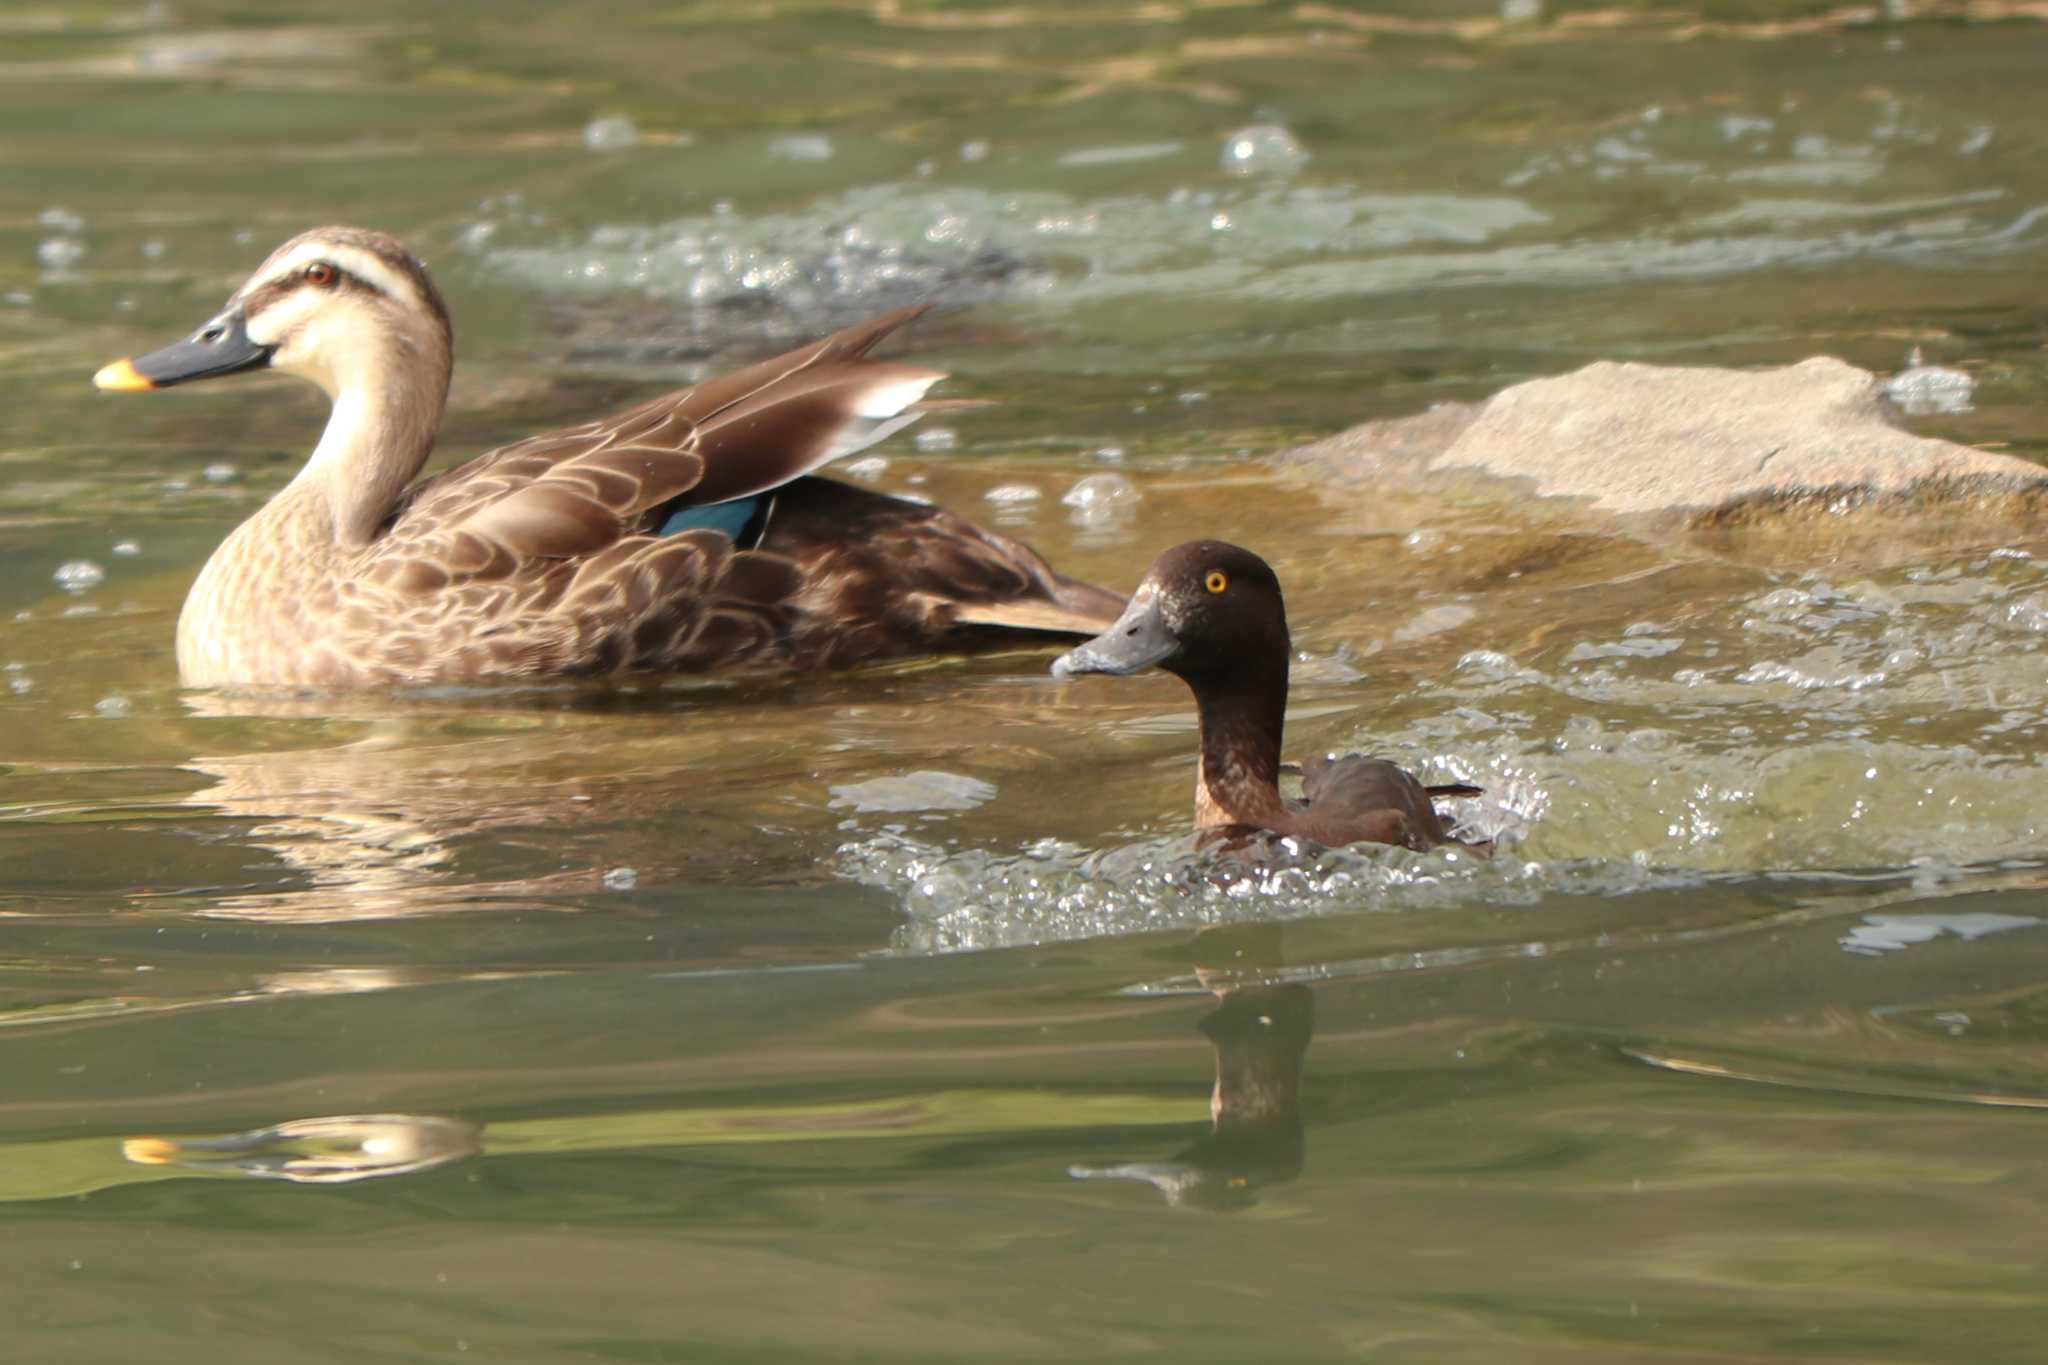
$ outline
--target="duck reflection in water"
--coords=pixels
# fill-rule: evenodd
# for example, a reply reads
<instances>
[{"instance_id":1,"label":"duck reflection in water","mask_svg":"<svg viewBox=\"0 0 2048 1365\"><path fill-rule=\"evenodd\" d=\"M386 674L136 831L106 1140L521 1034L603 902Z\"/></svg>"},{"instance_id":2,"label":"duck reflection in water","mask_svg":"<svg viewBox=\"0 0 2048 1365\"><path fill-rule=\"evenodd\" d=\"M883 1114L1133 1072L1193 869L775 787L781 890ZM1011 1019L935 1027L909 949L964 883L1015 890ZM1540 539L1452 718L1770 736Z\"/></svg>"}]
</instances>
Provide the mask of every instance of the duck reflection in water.
<instances>
[{"instance_id":1,"label":"duck reflection in water","mask_svg":"<svg viewBox=\"0 0 2048 1365\"><path fill-rule=\"evenodd\" d=\"M570 792L595 784L535 775L573 773L579 756L588 765L589 738L577 715L508 707L356 702L344 697L238 696L201 691L184 700L197 717L278 722L318 721L325 732L356 732L339 744L195 756L186 765L212 781L184 798L186 805L247 824L236 841L276 859L284 873L273 888L224 889L208 897L202 911L207 917L309 923L404 917L485 908L539 908L595 879L588 869L535 871L479 882L458 865L460 843L511 828L545 825L566 832L616 815L621 797L599 803L570 800ZM495 733L461 733L464 724Z\"/></svg>"},{"instance_id":2,"label":"duck reflection in water","mask_svg":"<svg viewBox=\"0 0 2048 1365\"><path fill-rule=\"evenodd\" d=\"M171 1165L200 1172L315 1184L334 1184L425 1171L481 1152L481 1130L478 1125L446 1117L382 1114L334 1116L297 1120L245 1132L209 1138L136 1137L123 1141L122 1152L129 1161L144 1165Z\"/></svg>"},{"instance_id":3,"label":"duck reflection in water","mask_svg":"<svg viewBox=\"0 0 2048 1365\"><path fill-rule=\"evenodd\" d=\"M1218 1006L1195 1023L1214 1049L1215 1075L1210 1108L1210 1131L1166 1160L1101 1166L1073 1165L1068 1172L1076 1179L1131 1179L1153 1184L1171 1204L1229 1212L1256 1205L1260 1188L1296 1179L1305 1164L1305 1135L1299 1104L1302 1063L1314 1028L1314 996L1306 984L1266 980L1267 972L1279 964L1280 925L1250 925L1202 931L1195 939L1197 977L1219 1000Z\"/></svg>"},{"instance_id":4,"label":"duck reflection in water","mask_svg":"<svg viewBox=\"0 0 2048 1365\"><path fill-rule=\"evenodd\" d=\"M652 879L713 876L737 861L797 860L759 817L761 805L734 784L714 785L734 752L761 753L776 731L740 732L733 724L674 725L674 703L592 689L442 696L187 694L183 703L194 716L241 724L257 719L274 747L194 756L184 766L209 780L182 800L264 861L251 865L247 883L208 889L193 911L208 918L314 923L496 911L558 912L585 904L607 869L624 864ZM520 856L535 830L544 832L552 859ZM686 818L695 840L675 838L676 823ZM167 895L198 899L175 886Z\"/></svg>"}]
</instances>

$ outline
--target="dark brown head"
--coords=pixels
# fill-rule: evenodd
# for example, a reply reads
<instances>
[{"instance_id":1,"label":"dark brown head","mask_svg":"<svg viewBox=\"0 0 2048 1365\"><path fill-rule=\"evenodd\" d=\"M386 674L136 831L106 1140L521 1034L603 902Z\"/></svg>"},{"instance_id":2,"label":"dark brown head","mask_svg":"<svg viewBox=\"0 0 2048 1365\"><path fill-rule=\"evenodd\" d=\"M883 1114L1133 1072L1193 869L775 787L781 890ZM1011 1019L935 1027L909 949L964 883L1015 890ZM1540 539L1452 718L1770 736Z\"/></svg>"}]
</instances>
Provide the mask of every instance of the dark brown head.
<instances>
[{"instance_id":1,"label":"dark brown head","mask_svg":"<svg viewBox=\"0 0 2048 1365\"><path fill-rule=\"evenodd\" d=\"M1125 611L1109 630L1069 652L1052 665L1053 676L1062 680L1084 673L1133 674L1153 665L1174 673L1201 689L1242 680L1269 680L1277 670L1283 697L1290 642L1280 584L1269 565L1253 552L1219 540L1188 541L1161 554L1133 594Z\"/></svg>"},{"instance_id":2,"label":"dark brown head","mask_svg":"<svg viewBox=\"0 0 2048 1365\"><path fill-rule=\"evenodd\" d=\"M266 367L302 375L335 396L354 386L382 384L396 371L431 382L438 373L443 392L452 351L452 331L444 302L418 260L397 239L378 231L332 226L300 234L274 251L217 315L184 340L103 368L94 378L99 388L150 389Z\"/></svg>"}]
</instances>

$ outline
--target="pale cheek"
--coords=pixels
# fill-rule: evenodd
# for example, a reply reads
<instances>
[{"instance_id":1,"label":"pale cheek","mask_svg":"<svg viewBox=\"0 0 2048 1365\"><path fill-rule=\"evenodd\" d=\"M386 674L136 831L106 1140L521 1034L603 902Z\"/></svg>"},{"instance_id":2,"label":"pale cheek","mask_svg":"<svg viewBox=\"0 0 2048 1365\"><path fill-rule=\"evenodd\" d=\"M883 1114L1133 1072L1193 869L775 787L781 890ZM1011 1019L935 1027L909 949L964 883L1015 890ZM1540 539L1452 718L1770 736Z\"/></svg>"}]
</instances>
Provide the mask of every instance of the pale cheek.
<instances>
[{"instance_id":1,"label":"pale cheek","mask_svg":"<svg viewBox=\"0 0 2048 1365\"><path fill-rule=\"evenodd\" d=\"M317 363L318 348L307 345L302 334L295 334L288 342L274 350L271 360L271 369L307 378L324 388L328 387L325 374Z\"/></svg>"},{"instance_id":2,"label":"pale cheek","mask_svg":"<svg viewBox=\"0 0 2048 1365\"><path fill-rule=\"evenodd\" d=\"M308 379L333 396L336 388L333 361L336 354L333 330L323 318L302 323L273 354L271 368Z\"/></svg>"}]
</instances>

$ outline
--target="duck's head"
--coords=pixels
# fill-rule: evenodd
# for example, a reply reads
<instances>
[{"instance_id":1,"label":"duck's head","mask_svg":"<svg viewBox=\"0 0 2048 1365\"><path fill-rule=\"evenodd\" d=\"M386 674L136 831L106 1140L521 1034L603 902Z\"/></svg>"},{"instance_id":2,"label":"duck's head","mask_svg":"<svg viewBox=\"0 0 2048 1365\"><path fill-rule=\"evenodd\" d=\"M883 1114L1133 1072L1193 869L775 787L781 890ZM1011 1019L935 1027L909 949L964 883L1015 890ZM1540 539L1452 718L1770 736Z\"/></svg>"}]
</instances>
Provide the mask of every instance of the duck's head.
<instances>
[{"instance_id":1,"label":"duck's head","mask_svg":"<svg viewBox=\"0 0 2048 1365\"><path fill-rule=\"evenodd\" d=\"M355 386L385 383L396 373L445 390L452 349L452 330L444 302L417 258L392 236L367 229L329 227L303 233L280 246L235 293L222 310L184 340L105 366L93 378L99 388L116 390L152 389L268 367L307 378L334 397Z\"/></svg>"},{"instance_id":2,"label":"duck's head","mask_svg":"<svg viewBox=\"0 0 2048 1365\"><path fill-rule=\"evenodd\" d=\"M1199 540L1177 546L1160 555L1131 597L1124 612L1109 630L1069 652L1051 666L1054 677L1063 680L1084 673L1132 674L1156 665L1192 682L1218 681L1279 666L1283 682L1290 645L1280 584L1268 563L1247 549L1221 541Z\"/></svg>"}]
</instances>

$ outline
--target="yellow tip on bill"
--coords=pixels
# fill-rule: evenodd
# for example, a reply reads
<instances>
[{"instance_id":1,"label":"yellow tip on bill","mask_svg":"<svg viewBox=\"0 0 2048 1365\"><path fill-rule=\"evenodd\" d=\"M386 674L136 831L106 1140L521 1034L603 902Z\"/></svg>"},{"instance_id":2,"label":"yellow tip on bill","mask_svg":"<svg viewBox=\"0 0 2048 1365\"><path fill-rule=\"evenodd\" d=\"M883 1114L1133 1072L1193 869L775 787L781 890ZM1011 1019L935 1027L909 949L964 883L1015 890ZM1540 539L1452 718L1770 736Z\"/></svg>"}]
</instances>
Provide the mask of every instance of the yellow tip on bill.
<instances>
[{"instance_id":1,"label":"yellow tip on bill","mask_svg":"<svg viewBox=\"0 0 2048 1365\"><path fill-rule=\"evenodd\" d=\"M98 389L119 391L148 390L156 387L153 382L138 372L130 359L123 358L101 368L94 376L93 383Z\"/></svg>"},{"instance_id":2,"label":"yellow tip on bill","mask_svg":"<svg viewBox=\"0 0 2048 1365\"><path fill-rule=\"evenodd\" d=\"M130 1161L140 1164L169 1164L180 1150L177 1143L162 1138L144 1137L124 1140L122 1150L124 1157Z\"/></svg>"}]
</instances>

